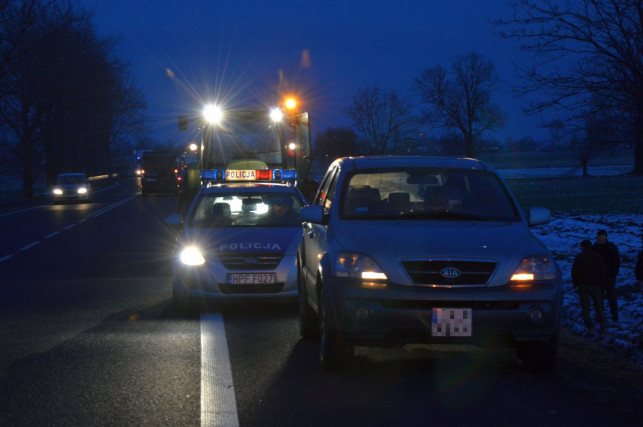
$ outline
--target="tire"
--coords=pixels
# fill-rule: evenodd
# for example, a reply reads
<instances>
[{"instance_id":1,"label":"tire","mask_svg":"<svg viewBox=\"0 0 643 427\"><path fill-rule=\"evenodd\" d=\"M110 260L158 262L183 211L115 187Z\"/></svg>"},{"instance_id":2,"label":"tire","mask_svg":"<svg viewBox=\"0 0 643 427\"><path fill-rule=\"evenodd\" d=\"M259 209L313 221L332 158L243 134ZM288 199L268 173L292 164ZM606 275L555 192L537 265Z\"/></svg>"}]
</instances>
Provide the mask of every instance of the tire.
<instances>
[{"instance_id":1,"label":"tire","mask_svg":"<svg viewBox=\"0 0 643 427\"><path fill-rule=\"evenodd\" d=\"M353 346L342 341L337 332L330 324L328 320L329 316L333 314L330 311L330 304L325 300L325 296L322 285L319 300L319 354L322 370L327 372L348 370L352 361L354 352Z\"/></svg>"},{"instance_id":2,"label":"tire","mask_svg":"<svg viewBox=\"0 0 643 427\"><path fill-rule=\"evenodd\" d=\"M307 301L306 296L306 288L304 284L300 265L298 262L298 271L297 275L298 289L298 301L299 323L299 328L301 337L307 340L313 340L319 338L319 327L316 315L314 311Z\"/></svg>"},{"instance_id":3,"label":"tire","mask_svg":"<svg viewBox=\"0 0 643 427\"><path fill-rule=\"evenodd\" d=\"M526 371L543 373L552 371L556 365L558 350L558 334L550 336L549 340L542 342L522 342L516 343L516 350L518 358L522 360L522 366Z\"/></svg>"}]
</instances>

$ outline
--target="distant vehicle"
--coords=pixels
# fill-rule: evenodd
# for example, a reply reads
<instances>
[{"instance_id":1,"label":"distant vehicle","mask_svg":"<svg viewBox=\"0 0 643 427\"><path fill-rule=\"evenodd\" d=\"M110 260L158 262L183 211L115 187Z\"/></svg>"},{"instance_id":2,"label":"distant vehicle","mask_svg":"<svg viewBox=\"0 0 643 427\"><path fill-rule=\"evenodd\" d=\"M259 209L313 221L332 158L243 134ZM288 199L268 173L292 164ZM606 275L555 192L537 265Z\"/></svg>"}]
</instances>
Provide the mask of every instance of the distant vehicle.
<instances>
[{"instance_id":1,"label":"distant vehicle","mask_svg":"<svg viewBox=\"0 0 643 427\"><path fill-rule=\"evenodd\" d=\"M134 151L134 157L135 167L134 172L136 176L140 176L143 168L142 163L143 154L147 152L152 152L156 150L150 149L137 149L135 150Z\"/></svg>"},{"instance_id":2,"label":"distant vehicle","mask_svg":"<svg viewBox=\"0 0 643 427\"><path fill-rule=\"evenodd\" d=\"M180 185L180 175L176 156L172 153L160 152L145 152L142 156L141 183L142 196L152 193L177 193Z\"/></svg>"},{"instance_id":3,"label":"distant vehicle","mask_svg":"<svg viewBox=\"0 0 643 427\"><path fill-rule=\"evenodd\" d=\"M54 203L58 203L66 201L85 201L89 200L90 194L90 185L87 176L83 173L64 173L58 175L56 182L52 189L52 196Z\"/></svg>"},{"instance_id":4,"label":"distant vehicle","mask_svg":"<svg viewBox=\"0 0 643 427\"><path fill-rule=\"evenodd\" d=\"M529 231L529 226L548 223L552 214L546 208L530 208L524 215L507 187L490 164L472 159L391 156L338 159L330 165L311 205L302 208L303 236L298 252L299 304L300 333L305 338L319 338L320 361L325 370L342 369L349 365L356 345L390 346L411 343L487 344L504 343L515 346L526 370L552 370L557 357L559 324L562 312L562 291L561 274L550 251Z\"/></svg>"},{"instance_id":5,"label":"distant vehicle","mask_svg":"<svg viewBox=\"0 0 643 427\"><path fill-rule=\"evenodd\" d=\"M204 179L211 182L200 189L183 221L182 214L175 214L167 218L168 224L178 227L179 231L175 249L173 296L175 310L180 312L207 300L229 301L240 300L279 300L296 302L297 292L297 273L295 259L301 235L301 223L299 212L305 201L301 192L294 184L295 170L263 170L214 170L204 171Z\"/></svg>"}]
</instances>

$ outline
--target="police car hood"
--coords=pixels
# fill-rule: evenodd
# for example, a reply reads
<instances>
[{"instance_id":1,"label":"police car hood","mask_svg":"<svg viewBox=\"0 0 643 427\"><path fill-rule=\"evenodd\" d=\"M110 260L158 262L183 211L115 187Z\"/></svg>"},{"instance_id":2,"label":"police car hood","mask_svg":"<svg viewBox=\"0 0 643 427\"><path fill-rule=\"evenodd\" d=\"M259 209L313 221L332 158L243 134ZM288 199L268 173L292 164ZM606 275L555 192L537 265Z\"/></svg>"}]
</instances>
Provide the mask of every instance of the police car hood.
<instances>
[{"instance_id":1,"label":"police car hood","mask_svg":"<svg viewBox=\"0 0 643 427\"><path fill-rule=\"evenodd\" d=\"M400 262L404 259L420 258L425 259L431 258L486 261L492 261L498 264L493 280L494 284L504 284L525 256L548 253L547 248L531 234L525 222L447 221L347 221L347 227L342 227L341 232L334 235L340 250L353 251L372 256L392 281L399 283L407 282L408 278L401 271Z\"/></svg>"},{"instance_id":2,"label":"police car hood","mask_svg":"<svg viewBox=\"0 0 643 427\"><path fill-rule=\"evenodd\" d=\"M188 232L182 237L183 244L195 244L209 252L210 251L221 254L248 253L272 253L284 255L295 255L302 234L301 227L239 227L232 228L194 229Z\"/></svg>"}]
</instances>

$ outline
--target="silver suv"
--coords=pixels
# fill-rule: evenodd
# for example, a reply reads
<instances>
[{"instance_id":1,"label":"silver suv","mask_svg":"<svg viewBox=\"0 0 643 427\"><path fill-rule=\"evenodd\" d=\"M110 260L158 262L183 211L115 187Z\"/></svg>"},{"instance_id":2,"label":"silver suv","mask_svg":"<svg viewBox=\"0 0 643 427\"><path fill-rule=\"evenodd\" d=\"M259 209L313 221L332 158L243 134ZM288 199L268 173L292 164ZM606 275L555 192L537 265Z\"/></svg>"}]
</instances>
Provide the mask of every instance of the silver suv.
<instances>
[{"instance_id":1,"label":"silver suv","mask_svg":"<svg viewBox=\"0 0 643 427\"><path fill-rule=\"evenodd\" d=\"M552 369L556 361L562 302L561 274L550 252L529 230L529 226L548 223L552 214L546 208L531 208L523 214L511 193L491 165L474 159L388 156L337 159L327 170L312 204L302 209L303 237L297 254L300 334L307 339L319 338L320 362L325 370L341 369L350 365L355 345L391 346L412 343L456 343L469 344L508 343L515 346L525 369L542 371Z\"/></svg>"}]
</instances>

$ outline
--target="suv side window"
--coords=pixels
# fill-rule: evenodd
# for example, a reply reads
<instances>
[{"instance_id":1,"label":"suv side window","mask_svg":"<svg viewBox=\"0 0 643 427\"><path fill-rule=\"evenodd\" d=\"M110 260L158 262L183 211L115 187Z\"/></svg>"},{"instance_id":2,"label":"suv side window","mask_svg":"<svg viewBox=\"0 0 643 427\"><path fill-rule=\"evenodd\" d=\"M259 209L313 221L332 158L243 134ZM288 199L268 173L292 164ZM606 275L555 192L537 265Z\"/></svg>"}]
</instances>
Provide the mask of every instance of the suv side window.
<instances>
[{"instance_id":1,"label":"suv side window","mask_svg":"<svg viewBox=\"0 0 643 427\"><path fill-rule=\"evenodd\" d=\"M328 171L323 180L320 186L320 189L313 204L320 205L325 207L326 201L329 195L329 191L332 191L334 194L334 190L336 179L335 180L337 168L333 168L332 170Z\"/></svg>"},{"instance_id":2,"label":"suv side window","mask_svg":"<svg viewBox=\"0 0 643 427\"><path fill-rule=\"evenodd\" d=\"M325 200L323 205L324 209L324 214L328 214L330 211L333 202L337 181L339 173L334 173L330 180L330 184L327 191Z\"/></svg>"}]
</instances>

